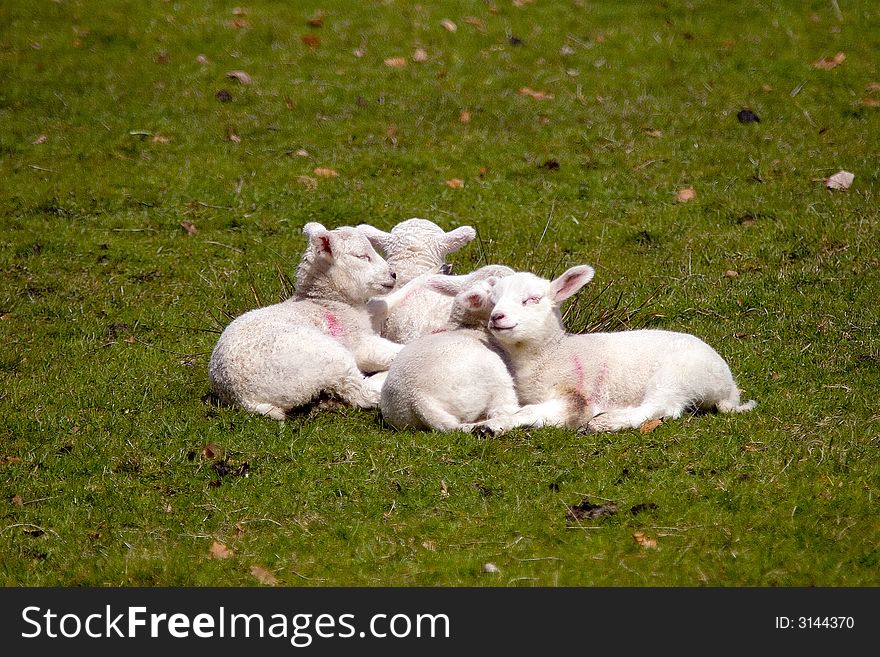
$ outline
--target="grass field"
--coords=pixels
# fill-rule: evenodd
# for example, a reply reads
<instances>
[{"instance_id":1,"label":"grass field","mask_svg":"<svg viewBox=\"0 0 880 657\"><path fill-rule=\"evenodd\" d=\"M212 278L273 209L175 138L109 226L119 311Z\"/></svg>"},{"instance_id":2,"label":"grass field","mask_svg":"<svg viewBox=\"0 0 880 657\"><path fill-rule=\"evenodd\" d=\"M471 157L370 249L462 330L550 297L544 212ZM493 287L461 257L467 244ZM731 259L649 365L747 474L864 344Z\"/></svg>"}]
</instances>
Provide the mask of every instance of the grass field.
<instances>
[{"instance_id":1,"label":"grass field","mask_svg":"<svg viewBox=\"0 0 880 657\"><path fill-rule=\"evenodd\" d=\"M5 586L87 585L694 586L880 586L880 302L880 70L880 5L871 1L746 2L402 2L176 2L5 0L0 7L0 581ZM246 309L282 299L306 242L299 229L314 219L330 227L368 222L385 230L411 216L478 228L479 238L452 258L459 273L492 261L550 276L573 264L592 263L598 274L570 308L570 328L583 329L604 318L695 333L723 354L756 411L738 416L711 415L666 422L653 431L586 435L563 429L517 430L493 440L460 433L396 432L382 425L377 412L343 409L301 416L282 424L206 403L208 357L223 325ZM616 515L572 521L566 510L584 499L618 506ZM830 191L822 181L841 169L856 174L848 191ZM739 121L746 108L761 121Z\"/></svg>"}]
</instances>

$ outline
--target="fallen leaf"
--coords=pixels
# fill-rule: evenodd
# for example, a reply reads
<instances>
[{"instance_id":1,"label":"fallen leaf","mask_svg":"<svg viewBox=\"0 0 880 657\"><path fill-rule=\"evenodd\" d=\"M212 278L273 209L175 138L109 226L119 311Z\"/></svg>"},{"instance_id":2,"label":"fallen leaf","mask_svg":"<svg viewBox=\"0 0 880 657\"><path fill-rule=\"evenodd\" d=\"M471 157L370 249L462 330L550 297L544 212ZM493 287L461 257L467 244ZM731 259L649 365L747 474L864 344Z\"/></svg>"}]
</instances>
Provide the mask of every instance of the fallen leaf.
<instances>
[{"instance_id":1,"label":"fallen leaf","mask_svg":"<svg viewBox=\"0 0 880 657\"><path fill-rule=\"evenodd\" d=\"M460 123L464 124L468 124L471 120L471 116L470 112L466 111L462 111L460 114L459 119Z\"/></svg>"},{"instance_id":2,"label":"fallen leaf","mask_svg":"<svg viewBox=\"0 0 880 657\"><path fill-rule=\"evenodd\" d=\"M302 175L297 177L297 182L307 189L313 190L317 188L318 184L317 180L308 176Z\"/></svg>"},{"instance_id":3,"label":"fallen leaf","mask_svg":"<svg viewBox=\"0 0 880 657\"><path fill-rule=\"evenodd\" d=\"M570 46L566 44L561 47L559 52L561 56L570 56L576 53L575 49Z\"/></svg>"},{"instance_id":4,"label":"fallen leaf","mask_svg":"<svg viewBox=\"0 0 880 657\"><path fill-rule=\"evenodd\" d=\"M880 92L880 83L874 82L866 84L865 91L869 93L875 93Z\"/></svg>"},{"instance_id":5,"label":"fallen leaf","mask_svg":"<svg viewBox=\"0 0 880 657\"><path fill-rule=\"evenodd\" d=\"M748 123L756 123L761 121L758 115L751 110L746 108L744 108L737 113L737 118L739 122L743 124Z\"/></svg>"},{"instance_id":6,"label":"fallen leaf","mask_svg":"<svg viewBox=\"0 0 880 657\"><path fill-rule=\"evenodd\" d=\"M134 344L138 341L134 335L130 335L125 337L123 341L128 344Z\"/></svg>"},{"instance_id":7,"label":"fallen leaf","mask_svg":"<svg viewBox=\"0 0 880 657\"><path fill-rule=\"evenodd\" d=\"M197 233L197 229L194 223L185 219L184 221L180 222L180 226L190 235L193 235Z\"/></svg>"},{"instance_id":8,"label":"fallen leaf","mask_svg":"<svg viewBox=\"0 0 880 657\"><path fill-rule=\"evenodd\" d=\"M294 101L290 98L289 97L285 97L284 101L287 109L290 110L294 109L296 105Z\"/></svg>"},{"instance_id":9,"label":"fallen leaf","mask_svg":"<svg viewBox=\"0 0 880 657\"><path fill-rule=\"evenodd\" d=\"M429 58L427 51L421 48L414 50L412 57L413 61L421 63L426 62Z\"/></svg>"},{"instance_id":10,"label":"fallen leaf","mask_svg":"<svg viewBox=\"0 0 880 657\"><path fill-rule=\"evenodd\" d=\"M353 55L358 58L363 58L366 54L366 50L363 48L358 48L353 51Z\"/></svg>"},{"instance_id":11,"label":"fallen leaf","mask_svg":"<svg viewBox=\"0 0 880 657\"><path fill-rule=\"evenodd\" d=\"M768 92L768 93L773 91L773 87L771 85L767 84L762 84L761 88L763 92Z\"/></svg>"},{"instance_id":12,"label":"fallen leaf","mask_svg":"<svg viewBox=\"0 0 880 657\"><path fill-rule=\"evenodd\" d=\"M835 68L840 65L845 61L846 57L845 53L839 52L832 57L827 57L817 61L812 65L816 68L822 70L830 70Z\"/></svg>"},{"instance_id":13,"label":"fallen leaf","mask_svg":"<svg viewBox=\"0 0 880 657\"><path fill-rule=\"evenodd\" d=\"M638 545L644 548L655 549L657 548L657 543L656 539L651 538L646 535L642 532L634 532L632 535L633 538Z\"/></svg>"},{"instance_id":14,"label":"fallen leaf","mask_svg":"<svg viewBox=\"0 0 880 657\"><path fill-rule=\"evenodd\" d=\"M612 502L596 505L591 503L587 497L577 504L567 507L566 514L566 518L570 521L579 521L585 519L598 519L616 514L618 509L616 504Z\"/></svg>"},{"instance_id":15,"label":"fallen leaf","mask_svg":"<svg viewBox=\"0 0 880 657\"><path fill-rule=\"evenodd\" d=\"M436 551L436 545L432 540L428 539L424 541L423 541L421 545L427 550L432 551Z\"/></svg>"},{"instance_id":16,"label":"fallen leaf","mask_svg":"<svg viewBox=\"0 0 880 657\"><path fill-rule=\"evenodd\" d=\"M39 145L44 144L49 141L48 140L48 136L45 134L41 134L31 143L34 145Z\"/></svg>"},{"instance_id":17,"label":"fallen leaf","mask_svg":"<svg viewBox=\"0 0 880 657\"><path fill-rule=\"evenodd\" d=\"M441 497L445 498L449 496L448 486L445 480L441 480L440 485L440 491Z\"/></svg>"},{"instance_id":18,"label":"fallen leaf","mask_svg":"<svg viewBox=\"0 0 880 657\"><path fill-rule=\"evenodd\" d=\"M318 167L313 170L314 174L320 177L336 177L340 174L334 170L330 168Z\"/></svg>"},{"instance_id":19,"label":"fallen leaf","mask_svg":"<svg viewBox=\"0 0 880 657\"><path fill-rule=\"evenodd\" d=\"M649 136L654 138L658 138L662 137L662 133L659 129L647 128L645 130L645 134Z\"/></svg>"},{"instance_id":20,"label":"fallen leaf","mask_svg":"<svg viewBox=\"0 0 880 657\"><path fill-rule=\"evenodd\" d=\"M278 584L278 580L271 572L260 566L253 565L250 569L250 573L261 583L270 586L274 586Z\"/></svg>"},{"instance_id":21,"label":"fallen leaf","mask_svg":"<svg viewBox=\"0 0 880 657\"><path fill-rule=\"evenodd\" d=\"M248 27L249 25L248 21L241 17L238 17L231 20L227 23L227 26L232 29L243 29Z\"/></svg>"},{"instance_id":22,"label":"fallen leaf","mask_svg":"<svg viewBox=\"0 0 880 657\"><path fill-rule=\"evenodd\" d=\"M206 444L201 453L203 458L210 460L218 459L223 457L224 453L224 449L220 446L214 443Z\"/></svg>"},{"instance_id":23,"label":"fallen leaf","mask_svg":"<svg viewBox=\"0 0 880 657\"><path fill-rule=\"evenodd\" d=\"M158 133L154 134L151 140L153 143L162 144L167 144L171 142L171 138L167 136Z\"/></svg>"},{"instance_id":24,"label":"fallen leaf","mask_svg":"<svg viewBox=\"0 0 880 657\"><path fill-rule=\"evenodd\" d=\"M22 497L19 495L16 495L12 496L11 501L15 506L22 507L24 503Z\"/></svg>"},{"instance_id":25,"label":"fallen leaf","mask_svg":"<svg viewBox=\"0 0 880 657\"><path fill-rule=\"evenodd\" d=\"M488 562L483 565L483 572L488 573L499 573L500 571L498 567L494 563Z\"/></svg>"},{"instance_id":26,"label":"fallen leaf","mask_svg":"<svg viewBox=\"0 0 880 657\"><path fill-rule=\"evenodd\" d=\"M484 177L488 172L489 171L487 167L485 166L481 166L478 173L480 177Z\"/></svg>"},{"instance_id":27,"label":"fallen leaf","mask_svg":"<svg viewBox=\"0 0 880 657\"><path fill-rule=\"evenodd\" d=\"M215 97L221 102L232 102L232 95L228 90L224 89L220 89L215 93Z\"/></svg>"},{"instance_id":28,"label":"fallen leaf","mask_svg":"<svg viewBox=\"0 0 880 657\"><path fill-rule=\"evenodd\" d=\"M448 31L453 33L457 31L457 25L452 21L448 19L443 19L440 23L442 27Z\"/></svg>"},{"instance_id":29,"label":"fallen leaf","mask_svg":"<svg viewBox=\"0 0 880 657\"><path fill-rule=\"evenodd\" d=\"M241 137L231 128L227 128L226 133L226 140L235 143L241 143Z\"/></svg>"},{"instance_id":30,"label":"fallen leaf","mask_svg":"<svg viewBox=\"0 0 880 657\"><path fill-rule=\"evenodd\" d=\"M520 96L521 95L527 96L537 100L550 100L554 99L554 95L550 93L544 91L534 90L529 87L523 87L519 89Z\"/></svg>"},{"instance_id":31,"label":"fallen leaf","mask_svg":"<svg viewBox=\"0 0 880 657\"><path fill-rule=\"evenodd\" d=\"M534 3L534 0L512 0L512 4L517 7L521 8Z\"/></svg>"},{"instance_id":32,"label":"fallen leaf","mask_svg":"<svg viewBox=\"0 0 880 657\"><path fill-rule=\"evenodd\" d=\"M691 201L696 197L696 193L693 187L689 187L678 190L676 197L677 201L682 203Z\"/></svg>"},{"instance_id":33,"label":"fallen leaf","mask_svg":"<svg viewBox=\"0 0 880 657\"><path fill-rule=\"evenodd\" d=\"M866 97L862 99L862 104L867 107L880 107L880 100L873 98Z\"/></svg>"},{"instance_id":34,"label":"fallen leaf","mask_svg":"<svg viewBox=\"0 0 880 657\"><path fill-rule=\"evenodd\" d=\"M245 529L241 522L239 522L235 524L235 530L236 536L240 537L241 536L245 533Z\"/></svg>"},{"instance_id":35,"label":"fallen leaf","mask_svg":"<svg viewBox=\"0 0 880 657\"><path fill-rule=\"evenodd\" d=\"M171 60L170 55L167 51L162 51L158 52L156 58L156 62L160 64L168 64Z\"/></svg>"},{"instance_id":36,"label":"fallen leaf","mask_svg":"<svg viewBox=\"0 0 880 657\"><path fill-rule=\"evenodd\" d=\"M226 73L226 77L232 79L236 80L243 85L248 85L252 84L252 80L251 76L247 73L243 71L238 70L234 70Z\"/></svg>"},{"instance_id":37,"label":"fallen leaf","mask_svg":"<svg viewBox=\"0 0 880 657\"><path fill-rule=\"evenodd\" d=\"M825 179L824 183L828 189L845 191L850 187L855 177L852 173L842 170Z\"/></svg>"},{"instance_id":38,"label":"fallen leaf","mask_svg":"<svg viewBox=\"0 0 880 657\"><path fill-rule=\"evenodd\" d=\"M743 445L742 449L747 452L751 452L751 453L763 451L764 447L761 443L750 442Z\"/></svg>"},{"instance_id":39,"label":"fallen leaf","mask_svg":"<svg viewBox=\"0 0 880 657\"><path fill-rule=\"evenodd\" d=\"M309 155L308 151L303 148L299 148L301 149L297 149L294 153L295 156L300 157L306 158L310 156Z\"/></svg>"},{"instance_id":40,"label":"fallen leaf","mask_svg":"<svg viewBox=\"0 0 880 657\"><path fill-rule=\"evenodd\" d=\"M724 275L725 277L730 278L735 278L739 275L737 271L735 270L727 270Z\"/></svg>"},{"instance_id":41,"label":"fallen leaf","mask_svg":"<svg viewBox=\"0 0 880 657\"><path fill-rule=\"evenodd\" d=\"M10 313L4 313L0 314L0 320L4 321L8 321L12 318L12 314Z\"/></svg>"},{"instance_id":42,"label":"fallen leaf","mask_svg":"<svg viewBox=\"0 0 880 657\"><path fill-rule=\"evenodd\" d=\"M393 57L391 58L387 58L384 60L384 64L389 67L396 68L401 68L406 67L407 63L406 58L402 57Z\"/></svg>"},{"instance_id":43,"label":"fallen leaf","mask_svg":"<svg viewBox=\"0 0 880 657\"><path fill-rule=\"evenodd\" d=\"M664 421L660 418L653 419L648 419L641 425L639 430L641 434L645 434L650 433L660 426Z\"/></svg>"},{"instance_id":44,"label":"fallen leaf","mask_svg":"<svg viewBox=\"0 0 880 657\"><path fill-rule=\"evenodd\" d=\"M446 185L453 189L457 189L463 187L464 181L460 179L454 178L455 179L450 179L446 181Z\"/></svg>"},{"instance_id":45,"label":"fallen leaf","mask_svg":"<svg viewBox=\"0 0 880 657\"><path fill-rule=\"evenodd\" d=\"M464 18L464 22L482 31L485 27L483 21L476 17L472 16L468 16Z\"/></svg>"},{"instance_id":46,"label":"fallen leaf","mask_svg":"<svg viewBox=\"0 0 880 657\"><path fill-rule=\"evenodd\" d=\"M308 21L308 25L312 27L319 28L323 26L325 13L319 11L311 17Z\"/></svg>"},{"instance_id":47,"label":"fallen leaf","mask_svg":"<svg viewBox=\"0 0 880 657\"><path fill-rule=\"evenodd\" d=\"M308 47L313 50L318 48L320 45L320 38L313 34L306 34L301 37L302 43Z\"/></svg>"},{"instance_id":48,"label":"fallen leaf","mask_svg":"<svg viewBox=\"0 0 880 657\"><path fill-rule=\"evenodd\" d=\"M202 54L199 54L196 58L197 63L201 64L202 65L206 65L210 62L209 61L206 55Z\"/></svg>"},{"instance_id":49,"label":"fallen leaf","mask_svg":"<svg viewBox=\"0 0 880 657\"><path fill-rule=\"evenodd\" d=\"M209 557L213 559L223 560L232 556L234 552L225 545L217 541L214 541L209 550Z\"/></svg>"},{"instance_id":50,"label":"fallen leaf","mask_svg":"<svg viewBox=\"0 0 880 657\"><path fill-rule=\"evenodd\" d=\"M13 464L21 463L22 462L21 458L14 456L0 456L0 465Z\"/></svg>"},{"instance_id":51,"label":"fallen leaf","mask_svg":"<svg viewBox=\"0 0 880 657\"><path fill-rule=\"evenodd\" d=\"M234 8L233 8L231 13L236 16L245 16L248 14L248 10L246 8L240 7L236 7Z\"/></svg>"}]
</instances>

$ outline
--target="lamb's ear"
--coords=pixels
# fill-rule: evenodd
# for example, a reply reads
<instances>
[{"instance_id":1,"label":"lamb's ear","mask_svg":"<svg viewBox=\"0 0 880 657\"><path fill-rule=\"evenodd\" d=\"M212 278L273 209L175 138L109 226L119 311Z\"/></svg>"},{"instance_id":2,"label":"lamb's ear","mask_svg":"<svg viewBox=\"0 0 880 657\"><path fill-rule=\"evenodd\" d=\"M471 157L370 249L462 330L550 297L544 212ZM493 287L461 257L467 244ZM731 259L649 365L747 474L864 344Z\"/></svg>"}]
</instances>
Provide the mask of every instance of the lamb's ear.
<instances>
[{"instance_id":1,"label":"lamb's ear","mask_svg":"<svg viewBox=\"0 0 880 657\"><path fill-rule=\"evenodd\" d=\"M467 289L456 296L456 302L462 305L472 311L488 308L491 304L490 296L492 287L497 280L491 277L490 278L473 287Z\"/></svg>"},{"instance_id":2,"label":"lamb's ear","mask_svg":"<svg viewBox=\"0 0 880 657\"><path fill-rule=\"evenodd\" d=\"M464 275L457 276L449 275L432 275L425 280L424 287L440 294L453 297L458 295L462 290L468 277Z\"/></svg>"},{"instance_id":3,"label":"lamb's ear","mask_svg":"<svg viewBox=\"0 0 880 657\"><path fill-rule=\"evenodd\" d=\"M476 232L474 228L470 226L463 226L446 233L440 240L440 249L445 255L459 250L476 237Z\"/></svg>"},{"instance_id":4,"label":"lamb's ear","mask_svg":"<svg viewBox=\"0 0 880 657\"><path fill-rule=\"evenodd\" d=\"M367 238L375 249L380 249L387 254L392 238L391 234L376 228L368 224L360 224L357 227Z\"/></svg>"},{"instance_id":5,"label":"lamb's ear","mask_svg":"<svg viewBox=\"0 0 880 657\"><path fill-rule=\"evenodd\" d=\"M333 238L330 231L326 229L323 225L317 222L309 222L303 228L303 232L309 239L312 246L319 255L330 258L334 255L333 250L334 249Z\"/></svg>"},{"instance_id":6,"label":"lamb's ear","mask_svg":"<svg viewBox=\"0 0 880 657\"><path fill-rule=\"evenodd\" d=\"M557 305L575 293L592 279L595 273L593 268L588 265L580 265L572 267L556 279L551 282L548 295L554 304Z\"/></svg>"}]
</instances>

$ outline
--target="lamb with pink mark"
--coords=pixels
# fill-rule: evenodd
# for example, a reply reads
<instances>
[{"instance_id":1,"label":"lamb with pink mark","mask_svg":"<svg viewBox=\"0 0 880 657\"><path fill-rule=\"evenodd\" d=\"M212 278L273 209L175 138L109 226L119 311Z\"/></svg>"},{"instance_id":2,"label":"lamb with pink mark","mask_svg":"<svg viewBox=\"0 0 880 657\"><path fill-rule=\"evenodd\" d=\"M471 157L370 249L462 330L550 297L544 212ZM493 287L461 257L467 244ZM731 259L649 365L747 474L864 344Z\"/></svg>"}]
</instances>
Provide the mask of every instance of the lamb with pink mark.
<instances>
[{"instance_id":1,"label":"lamb with pink mark","mask_svg":"<svg viewBox=\"0 0 880 657\"><path fill-rule=\"evenodd\" d=\"M224 329L212 353L208 373L215 392L223 402L282 421L290 410L307 405L325 392L353 406L368 408L377 406L387 369L402 346L384 339L373 331L366 303L372 296L390 291L395 283L395 274L385 260L376 252L364 233L357 228L345 227L330 230L313 221L302 228L309 242L298 268L294 295L286 301L246 312L235 319Z\"/></svg>"},{"instance_id":2,"label":"lamb with pink mark","mask_svg":"<svg viewBox=\"0 0 880 657\"><path fill-rule=\"evenodd\" d=\"M374 316L374 328L389 340L403 344L444 327L452 307L452 298L441 295L424 284L429 276L447 272L446 256L460 249L476 237L476 231L471 226L462 226L447 232L433 222L419 218L411 218L396 225L389 233L366 224L360 226L376 248L385 254L388 262L398 275L395 291L370 302L370 309Z\"/></svg>"},{"instance_id":3,"label":"lamb with pink mark","mask_svg":"<svg viewBox=\"0 0 880 657\"><path fill-rule=\"evenodd\" d=\"M690 334L660 330L640 330L586 334L569 334L564 331L559 306L593 278L594 270L588 264L571 268L551 282L524 271L501 279L489 292L493 306L488 325L489 332L507 353L515 378L521 409L515 413L468 425L467 429L496 435L517 426L563 426L598 432L606 432L639 427L648 419L679 418L686 410L716 410L724 413L749 411L755 407L756 401L740 402L740 391L725 360L706 343Z\"/></svg>"}]
</instances>

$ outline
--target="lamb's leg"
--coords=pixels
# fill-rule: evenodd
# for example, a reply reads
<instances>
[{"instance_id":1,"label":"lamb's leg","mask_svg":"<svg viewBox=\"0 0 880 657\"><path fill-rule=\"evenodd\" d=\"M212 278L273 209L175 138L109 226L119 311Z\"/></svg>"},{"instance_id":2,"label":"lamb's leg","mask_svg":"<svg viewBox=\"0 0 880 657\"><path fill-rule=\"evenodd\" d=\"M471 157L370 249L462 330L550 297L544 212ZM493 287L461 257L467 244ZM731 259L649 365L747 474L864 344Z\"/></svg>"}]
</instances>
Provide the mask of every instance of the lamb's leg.
<instances>
[{"instance_id":1,"label":"lamb's leg","mask_svg":"<svg viewBox=\"0 0 880 657\"><path fill-rule=\"evenodd\" d=\"M625 429L641 427L644 422L651 419L670 418L675 419L681 416L688 404L688 400L677 398L649 398L637 406L610 409L596 414L583 428L591 432L611 432Z\"/></svg>"},{"instance_id":2,"label":"lamb's leg","mask_svg":"<svg viewBox=\"0 0 880 657\"><path fill-rule=\"evenodd\" d=\"M353 367L351 372L344 376L329 390L351 405L362 408L373 408L378 406L382 385L388 373L384 372L365 378L358 369Z\"/></svg>"},{"instance_id":3,"label":"lamb's leg","mask_svg":"<svg viewBox=\"0 0 880 657\"><path fill-rule=\"evenodd\" d=\"M364 372L377 372L386 371L397 354L405 346L375 335L367 335L362 338L353 349L355 359L360 370Z\"/></svg>"},{"instance_id":4,"label":"lamb's leg","mask_svg":"<svg viewBox=\"0 0 880 657\"><path fill-rule=\"evenodd\" d=\"M432 400L421 402L417 410L417 414L426 427L439 431L450 431L462 429L466 426L462 423L460 418L454 415Z\"/></svg>"},{"instance_id":5,"label":"lamb's leg","mask_svg":"<svg viewBox=\"0 0 880 657\"><path fill-rule=\"evenodd\" d=\"M515 413L508 415L499 415L481 422L463 425L463 430L490 435L499 435L515 427L524 426L535 428L547 426L562 426L566 424L567 415L566 411L567 405L563 400L553 399L542 403L523 406Z\"/></svg>"},{"instance_id":6,"label":"lamb's leg","mask_svg":"<svg viewBox=\"0 0 880 657\"><path fill-rule=\"evenodd\" d=\"M260 403L258 404L244 404L244 407L249 411L259 415L273 419L282 421L286 420L286 414L285 410L268 403Z\"/></svg>"}]
</instances>

